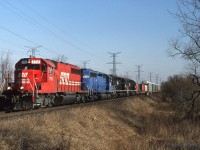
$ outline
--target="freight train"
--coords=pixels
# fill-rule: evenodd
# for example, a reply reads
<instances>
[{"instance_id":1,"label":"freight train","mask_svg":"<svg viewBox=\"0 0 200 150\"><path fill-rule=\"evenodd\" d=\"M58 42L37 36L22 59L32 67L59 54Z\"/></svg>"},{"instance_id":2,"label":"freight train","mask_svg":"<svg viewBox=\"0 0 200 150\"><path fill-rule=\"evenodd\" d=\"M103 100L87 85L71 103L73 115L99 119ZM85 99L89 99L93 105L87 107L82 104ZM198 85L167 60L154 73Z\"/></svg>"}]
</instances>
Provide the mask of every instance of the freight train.
<instances>
[{"instance_id":1,"label":"freight train","mask_svg":"<svg viewBox=\"0 0 200 150\"><path fill-rule=\"evenodd\" d=\"M3 92L0 96L1 109L20 110L24 110L43 107L54 106L76 103L108 99L116 98L138 94L145 92L150 92L150 87L144 90L144 92L142 88L136 88L143 85L141 84L139 85L134 81L130 79L111 75L90 69L82 69L75 65L67 63L58 62L53 60L40 58L31 57L21 59L17 62L15 66L14 77L14 81L13 86L9 86L7 90ZM150 83L143 83L146 85L150 85Z\"/></svg>"}]
</instances>

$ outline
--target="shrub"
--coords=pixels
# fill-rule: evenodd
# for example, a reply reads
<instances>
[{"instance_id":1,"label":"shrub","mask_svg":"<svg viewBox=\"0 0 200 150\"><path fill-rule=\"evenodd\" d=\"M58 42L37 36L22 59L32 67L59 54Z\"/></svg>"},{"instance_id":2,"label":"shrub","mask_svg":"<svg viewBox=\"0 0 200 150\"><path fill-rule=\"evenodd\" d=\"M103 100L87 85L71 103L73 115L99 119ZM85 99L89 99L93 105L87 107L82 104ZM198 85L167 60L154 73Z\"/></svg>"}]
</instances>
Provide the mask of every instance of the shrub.
<instances>
[{"instance_id":1,"label":"shrub","mask_svg":"<svg viewBox=\"0 0 200 150\"><path fill-rule=\"evenodd\" d=\"M174 75L173 77L169 77L167 82L162 83L162 87L161 94L163 99L166 100L171 101L176 111L181 112L185 112L188 114L197 116L199 114L200 110L200 102L199 93L200 95L199 89L199 85L194 83L194 77L192 76Z\"/></svg>"}]
</instances>

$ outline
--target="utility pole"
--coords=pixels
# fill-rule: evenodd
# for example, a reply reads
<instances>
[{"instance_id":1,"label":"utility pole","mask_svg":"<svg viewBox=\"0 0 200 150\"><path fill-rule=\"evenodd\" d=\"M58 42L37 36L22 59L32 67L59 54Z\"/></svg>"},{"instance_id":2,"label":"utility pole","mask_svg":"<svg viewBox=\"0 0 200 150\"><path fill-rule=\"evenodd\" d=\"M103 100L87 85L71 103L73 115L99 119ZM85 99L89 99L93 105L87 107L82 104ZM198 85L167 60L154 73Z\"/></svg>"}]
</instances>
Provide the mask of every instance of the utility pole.
<instances>
[{"instance_id":1,"label":"utility pole","mask_svg":"<svg viewBox=\"0 0 200 150\"><path fill-rule=\"evenodd\" d=\"M83 68L86 69L86 65L90 63L87 63L91 60L86 60L88 61L81 61L83 64Z\"/></svg>"},{"instance_id":2,"label":"utility pole","mask_svg":"<svg viewBox=\"0 0 200 150\"><path fill-rule=\"evenodd\" d=\"M142 82L141 81L141 72L144 72L142 71L141 70L142 65L136 65L137 67L138 76L137 74L138 83Z\"/></svg>"},{"instance_id":3,"label":"utility pole","mask_svg":"<svg viewBox=\"0 0 200 150\"><path fill-rule=\"evenodd\" d=\"M24 46L31 49L27 51L30 52L31 52L31 57L35 58L35 53L37 48L38 50L39 47L43 47L40 45L41 46L34 47Z\"/></svg>"},{"instance_id":4,"label":"utility pole","mask_svg":"<svg viewBox=\"0 0 200 150\"><path fill-rule=\"evenodd\" d=\"M116 56L122 52L117 52L113 53L109 52L107 53L111 54L111 56L113 59L113 61L106 64L113 64L112 74L115 75L116 75L116 64L120 64L120 62L116 62Z\"/></svg>"}]
</instances>

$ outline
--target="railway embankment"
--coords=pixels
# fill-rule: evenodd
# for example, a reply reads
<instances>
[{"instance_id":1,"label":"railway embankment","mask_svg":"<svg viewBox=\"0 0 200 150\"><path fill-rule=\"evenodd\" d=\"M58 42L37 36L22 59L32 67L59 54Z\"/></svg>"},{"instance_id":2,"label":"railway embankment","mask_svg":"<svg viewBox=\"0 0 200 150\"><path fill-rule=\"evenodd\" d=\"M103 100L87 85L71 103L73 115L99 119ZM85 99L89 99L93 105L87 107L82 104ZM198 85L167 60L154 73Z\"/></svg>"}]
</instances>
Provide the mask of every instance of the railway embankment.
<instances>
[{"instance_id":1,"label":"railway embankment","mask_svg":"<svg viewBox=\"0 0 200 150\"><path fill-rule=\"evenodd\" d=\"M57 149L64 150L62 149L78 150L76 149L87 150L94 149L105 150L116 149L114 150L123 149L131 150L134 149L138 150L169 149L199 149L200 140L200 123L196 122L195 123L188 120L184 120L179 116L175 112L167 102L163 102L158 96L145 96L141 95L127 98L119 99L97 103L92 103L89 105L82 105L79 107L68 107L59 111L53 111L44 113L41 115L29 115L6 120L7 119L0 120L0 149L53 149L51 150Z\"/></svg>"}]
</instances>

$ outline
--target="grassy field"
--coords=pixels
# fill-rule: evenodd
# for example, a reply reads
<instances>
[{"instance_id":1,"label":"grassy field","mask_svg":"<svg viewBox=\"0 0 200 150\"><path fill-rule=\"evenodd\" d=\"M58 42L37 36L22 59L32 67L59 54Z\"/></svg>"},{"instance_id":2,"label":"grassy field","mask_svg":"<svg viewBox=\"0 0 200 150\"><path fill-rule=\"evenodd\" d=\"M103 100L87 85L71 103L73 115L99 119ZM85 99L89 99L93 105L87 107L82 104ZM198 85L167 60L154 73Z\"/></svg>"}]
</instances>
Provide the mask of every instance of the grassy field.
<instances>
[{"instance_id":1,"label":"grassy field","mask_svg":"<svg viewBox=\"0 0 200 150\"><path fill-rule=\"evenodd\" d=\"M71 108L64 110L57 111L52 113L30 117L29 116L18 119L0 121L0 149L26 150L30 149L67 150L145 150L153 150L158 149L162 150L181 149L187 149L196 150L200 149L200 123L194 122L184 119L182 119L173 111L168 103L162 101L156 96L136 96L122 100L111 100L113 101L97 104L92 104L89 106L81 106L77 108Z\"/></svg>"}]
</instances>

